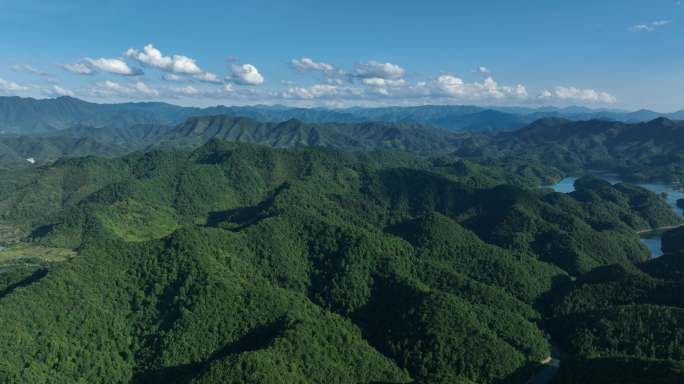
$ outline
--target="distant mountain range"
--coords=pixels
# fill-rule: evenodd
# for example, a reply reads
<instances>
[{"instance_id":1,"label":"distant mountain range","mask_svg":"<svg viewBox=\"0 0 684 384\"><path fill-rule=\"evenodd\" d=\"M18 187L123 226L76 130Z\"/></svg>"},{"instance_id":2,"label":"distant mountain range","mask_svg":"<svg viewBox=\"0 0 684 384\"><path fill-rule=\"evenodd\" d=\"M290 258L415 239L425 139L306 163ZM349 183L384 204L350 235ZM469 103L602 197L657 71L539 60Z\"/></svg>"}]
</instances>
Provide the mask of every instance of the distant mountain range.
<instances>
[{"instance_id":1,"label":"distant mountain range","mask_svg":"<svg viewBox=\"0 0 684 384\"><path fill-rule=\"evenodd\" d=\"M67 129L23 135L11 134L0 135L0 166L13 167L32 164L26 160L32 158L39 164L49 163L62 157L74 157L92 155L110 157L124 154L138 150L142 151L158 148L196 148L214 139L225 141L252 143L282 148L308 147L313 146L357 151L361 150L392 149L418 153L446 153L455 149L460 135L448 131L412 123L363 122L359 123L307 123L294 119L281 122L260 122L251 118L217 115L211 116L190 117L178 125L142 124L125 127L118 126L101 128L79 125Z\"/></svg>"},{"instance_id":2,"label":"distant mountain range","mask_svg":"<svg viewBox=\"0 0 684 384\"><path fill-rule=\"evenodd\" d=\"M331 109L319 108L293 108L282 106L266 106L262 105L235 107L220 106L205 108L184 107L158 102L111 104L96 104L70 97L37 100L32 98L0 97L0 133L15 133L22 134L57 131L80 125L95 127L119 128L142 124L163 125L176 125L193 116L223 115L237 117L248 117L261 122L282 122L293 119L308 123L353 123L376 122L422 124L458 132L488 132L517 130L541 118L556 117L572 120L601 119L633 123L648 121L661 117L677 120L684 119L684 111L667 114L646 110L631 112L612 110L597 110L581 107L556 108L552 107L533 108L513 107L433 106Z\"/></svg>"},{"instance_id":3,"label":"distant mountain range","mask_svg":"<svg viewBox=\"0 0 684 384\"><path fill-rule=\"evenodd\" d=\"M659 117L643 122L639 120L658 115L652 111L624 112L581 108L503 108L498 110L469 106L437 106L374 108L353 108L341 110L291 108L276 106L189 108L160 103L94 104L68 97L41 100L14 98L0 98L0 126L5 133L0 135L0 167L30 166L32 158L38 165L52 162L60 158L92 155L109 157L158 148L196 148L214 139L258 144L284 148L312 146L356 151L361 150L392 149L430 155L451 153L470 159L512 158L525 159L555 167L570 175L594 169L619 173L624 180L640 181L659 180L684 183L684 122ZM679 117L683 112L677 112L668 116ZM574 120L598 115L590 120Z\"/></svg>"}]
</instances>

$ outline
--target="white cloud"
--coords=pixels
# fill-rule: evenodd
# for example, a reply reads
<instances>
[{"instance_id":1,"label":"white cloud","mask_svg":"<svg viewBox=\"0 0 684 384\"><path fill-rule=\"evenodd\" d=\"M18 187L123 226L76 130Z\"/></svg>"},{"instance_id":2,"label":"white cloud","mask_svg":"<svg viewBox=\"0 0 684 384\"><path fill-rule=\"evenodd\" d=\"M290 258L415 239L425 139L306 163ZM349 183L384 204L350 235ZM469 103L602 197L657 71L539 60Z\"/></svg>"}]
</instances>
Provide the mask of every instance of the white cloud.
<instances>
[{"instance_id":1,"label":"white cloud","mask_svg":"<svg viewBox=\"0 0 684 384\"><path fill-rule=\"evenodd\" d=\"M291 63L293 67L300 71L318 71L326 73L332 73L335 71L335 67L330 64L322 62L316 62L309 58L304 57L299 59L292 59Z\"/></svg>"},{"instance_id":2,"label":"white cloud","mask_svg":"<svg viewBox=\"0 0 684 384\"><path fill-rule=\"evenodd\" d=\"M0 93L6 94L20 92L29 90L29 87L23 86L14 82L6 80L2 78L0 78Z\"/></svg>"},{"instance_id":3,"label":"white cloud","mask_svg":"<svg viewBox=\"0 0 684 384\"><path fill-rule=\"evenodd\" d=\"M652 32L661 27L671 24L673 20L659 20L644 24L638 24L631 27L628 29L632 32Z\"/></svg>"},{"instance_id":4,"label":"white cloud","mask_svg":"<svg viewBox=\"0 0 684 384\"><path fill-rule=\"evenodd\" d=\"M209 72L205 72L194 76L194 78L202 82L218 84L218 83L222 83L221 79L215 74Z\"/></svg>"},{"instance_id":5,"label":"white cloud","mask_svg":"<svg viewBox=\"0 0 684 384\"><path fill-rule=\"evenodd\" d=\"M44 71L38 69L30 65L26 64L18 64L11 67L13 71L20 72L25 72L33 75L42 77L47 81L54 84L59 84L60 80L51 74Z\"/></svg>"},{"instance_id":6,"label":"white cloud","mask_svg":"<svg viewBox=\"0 0 684 384\"><path fill-rule=\"evenodd\" d=\"M370 61L368 62L356 64L355 75L360 78L371 78L394 79L403 77L405 73L404 69L397 65L389 63L382 63L375 61Z\"/></svg>"},{"instance_id":7,"label":"white cloud","mask_svg":"<svg viewBox=\"0 0 684 384\"><path fill-rule=\"evenodd\" d=\"M47 73L38 69L27 64L19 64L11 66L12 70L19 72L27 72L35 75L42 76L52 76Z\"/></svg>"},{"instance_id":8,"label":"white cloud","mask_svg":"<svg viewBox=\"0 0 684 384\"><path fill-rule=\"evenodd\" d=\"M156 97L160 95L159 91L140 81L130 85L123 85L117 82L107 80L105 81L96 83L94 87L89 90L90 96L107 98L112 97L119 97L142 99L146 99Z\"/></svg>"},{"instance_id":9,"label":"white cloud","mask_svg":"<svg viewBox=\"0 0 684 384\"><path fill-rule=\"evenodd\" d=\"M452 75L440 75L436 80L436 87L447 95L452 96L461 96L465 94L465 84L462 79Z\"/></svg>"},{"instance_id":10,"label":"white cloud","mask_svg":"<svg viewBox=\"0 0 684 384\"><path fill-rule=\"evenodd\" d=\"M484 81L468 83L459 77L448 74L444 74L431 81L423 81L412 84L403 79L365 78L358 83L349 85L335 84L318 84L308 87L291 87L280 96L288 98L308 100L321 99L336 100L342 102L362 99L368 102L377 101L378 97L400 103L406 103L412 100L421 100L425 102L463 101L474 102L485 102L490 101L505 102L526 101L529 97L527 88L521 84L510 86L498 84L493 78L487 77Z\"/></svg>"},{"instance_id":11,"label":"white cloud","mask_svg":"<svg viewBox=\"0 0 684 384\"><path fill-rule=\"evenodd\" d=\"M71 96L71 97L75 96L74 92L72 91L56 85L53 86L48 88L45 88L41 89L41 93L48 96Z\"/></svg>"},{"instance_id":12,"label":"white cloud","mask_svg":"<svg viewBox=\"0 0 684 384\"><path fill-rule=\"evenodd\" d=\"M178 82L187 80L184 77L176 75L176 74L169 73L162 75L162 79L167 81L171 81Z\"/></svg>"},{"instance_id":13,"label":"white cloud","mask_svg":"<svg viewBox=\"0 0 684 384\"><path fill-rule=\"evenodd\" d=\"M143 82L139 81L134 84L134 89L141 94L148 96L158 96L159 92L156 90L150 87Z\"/></svg>"},{"instance_id":14,"label":"white cloud","mask_svg":"<svg viewBox=\"0 0 684 384\"><path fill-rule=\"evenodd\" d=\"M346 87L328 84L316 84L309 87L292 87L280 94L281 97L289 99L305 99L309 100L313 99L332 98L356 98L360 97L364 94L362 90L354 87Z\"/></svg>"},{"instance_id":15,"label":"white cloud","mask_svg":"<svg viewBox=\"0 0 684 384\"><path fill-rule=\"evenodd\" d=\"M407 82L403 79L397 79L397 80L378 78L366 78L362 79L362 83L369 87L369 91L373 93L379 94L385 96L389 96L397 89L405 86Z\"/></svg>"},{"instance_id":16,"label":"white cloud","mask_svg":"<svg viewBox=\"0 0 684 384\"><path fill-rule=\"evenodd\" d=\"M553 90L545 90L540 93L539 98L544 99L555 99L561 101L592 103L599 103L612 104L618 101L616 97L606 92L598 91L591 89L581 89L574 87L557 87Z\"/></svg>"},{"instance_id":17,"label":"white cloud","mask_svg":"<svg viewBox=\"0 0 684 384\"><path fill-rule=\"evenodd\" d=\"M130 47L126 52L126 56L130 58L134 59L143 64L169 72L177 74L199 75L203 72L197 64L195 60L186 56L181 55L165 56L151 44L147 44L141 52Z\"/></svg>"},{"instance_id":18,"label":"white cloud","mask_svg":"<svg viewBox=\"0 0 684 384\"><path fill-rule=\"evenodd\" d=\"M452 75L441 75L434 81L432 85L435 89L437 95L441 94L449 97L467 100L497 100L501 101L510 100L525 100L528 96L527 88L521 84L513 86L504 86L500 85L490 76L486 77L483 82L466 83L463 79ZM429 87L431 83L426 83L419 86L425 87Z\"/></svg>"},{"instance_id":19,"label":"white cloud","mask_svg":"<svg viewBox=\"0 0 684 384\"><path fill-rule=\"evenodd\" d=\"M526 98L528 94L526 87L521 84L514 86L501 86L490 76L485 79L483 83L474 83L475 92L476 96L485 97L491 97L496 99L500 99L508 97L521 98Z\"/></svg>"},{"instance_id":20,"label":"white cloud","mask_svg":"<svg viewBox=\"0 0 684 384\"><path fill-rule=\"evenodd\" d=\"M234 83L242 85L259 85L263 84L264 80L263 76L261 75L256 67L250 64L245 64L241 65L232 65L232 76L231 78Z\"/></svg>"},{"instance_id":21,"label":"white cloud","mask_svg":"<svg viewBox=\"0 0 684 384\"><path fill-rule=\"evenodd\" d=\"M142 71L136 68L130 67L127 63L122 60L118 59L110 59L102 58L96 59L86 58L85 61L92 69L96 69L105 72L120 75L128 76L132 76L143 75Z\"/></svg>"},{"instance_id":22,"label":"white cloud","mask_svg":"<svg viewBox=\"0 0 684 384\"><path fill-rule=\"evenodd\" d=\"M402 79L395 80L379 78L364 78L362 81L364 85L379 87L397 87L405 85L406 81Z\"/></svg>"},{"instance_id":23,"label":"white cloud","mask_svg":"<svg viewBox=\"0 0 684 384\"><path fill-rule=\"evenodd\" d=\"M486 77L491 77L492 75L491 71L488 68L483 66L479 66L477 70L480 74Z\"/></svg>"},{"instance_id":24,"label":"white cloud","mask_svg":"<svg viewBox=\"0 0 684 384\"><path fill-rule=\"evenodd\" d=\"M55 93L61 96L74 96L74 92L56 85L52 87Z\"/></svg>"},{"instance_id":25,"label":"white cloud","mask_svg":"<svg viewBox=\"0 0 684 384\"><path fill-rule=\"evenodd\" d=\"M200 94L200 92L197 88L190 86L187 86L183 87L171 87L167 89L173 94L183 96L195 96Z\"/></svg>"},{"instance_id":26,"label":"white cloud","mask_svg":"<svg viewBox=\"0 0 684 384\"><path fill-rule=\"evenodd\" d=\"M91 67L86 64L82 63L76 63L72 64L65 64L61 65L62 68L66 70L75 74L82 75L91 75L95 72Z\"/></svg>"}]
</instances>

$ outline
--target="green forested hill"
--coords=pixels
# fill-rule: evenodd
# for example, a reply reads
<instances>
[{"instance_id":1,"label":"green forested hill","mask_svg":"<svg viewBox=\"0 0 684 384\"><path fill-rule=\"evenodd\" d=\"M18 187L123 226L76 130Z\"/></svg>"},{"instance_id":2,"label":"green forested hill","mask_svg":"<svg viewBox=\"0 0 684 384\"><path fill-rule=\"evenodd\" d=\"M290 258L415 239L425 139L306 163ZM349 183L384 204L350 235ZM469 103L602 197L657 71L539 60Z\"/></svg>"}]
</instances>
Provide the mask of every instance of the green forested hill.
<instances>
[{"instance_id":1,"label":"green forested hill","mask_svg":"<svg viewBox=\"0 0 684 384\"><path fill-rule=\"evenodd\" d=\"M287 148L314 146L358 151L365 150L392 149L433 155L447 153L453 150L457 135L418 124L392 123L359 123L347 124L339 123L309 124L295 119L279 123L262 123L248 118L219 115L217 116L193 117L178 125L141 124L124 127L96 127L80 125L50 133L28 136L0 136L0 167L28 166L25 158L33 158L40 164L46 164L63 157L74 157L90 155L111 157L139 150L148 150L156 148L179 148L194 149L213 139L259 144Z\"/></svg>"},{"instance_id":2,"label":"green forested hill","mask_svg":"<svg viewBox=\"0 0 684 384\"><path fill-rule=\"evenodd\" d=\"M516 132L506 133L463 142L458 151L465 156L514 156L555 166L569 173L582 173L588 170L597 170L618 173L622 179L641 182L652 180L668 181L681 184L684 180L684 123L660 118L648 122L631 124L602 120L574 121L557 118L549 118L539 120Z\"/></svg>"},{"instance_id":3,"label":"green forested hill","mask_svg":"<svg viewBox=\"0 0 684 384\"><path fill-rule=\"evenodd\" d=\"M446 132L416 124L386 123L366 123L344 124L339 123L309 124L294 119L279 123L262 123L246 118L237 118L224 115L191 118L173 129L161 139L166 144L179 146L196 146L213 139L261 144L277 147L295 147L310 146L329 147L341 149L360 150L390 148L418 152L435 151L444 152L451 149L455 136Z\"/></svg>"},{"instance_id":4,"label":"green forested hill","mask_svg":"<svg viewBox=\"0 0 684 384\"><path fill-rule=\"evenodd\" d=\"M648 256L635 231L653 221L674 220L665 216L652 216L662 202L643 190L617 186L611 190L588 179L580 183L577 194L564 195L537 189L526 166L513 173L502 166L412 156L399 151L347 152L323 149L278 149L212 140L195 150L158 150L111 159L89 157L62 160L50 166L0 172L0 223L6 235L0 261L0 382L272 383L291 382L329 383L522 383L551 350L542 326L548 313L567 313L548 297L571 291L588 270L616 262L626 268ZM589 317L575 323L577 330L592 322ZM616 312L615 321L627 318Z\"/></svg>"},{"instance_id":5,"label":"green forested hill","mask_svg":"<svg viewBox=\"0 0 684 384\"><path fill-rule=\"evenodd\" d=\"M679 293L684 287L682 254L669 254L635 266L611 266L599 268L579 278L569 286L558 290L549 311L549 328L555 339L569 352L583 360L580 365L567 371L581 376L584 363L598 369L605 363L605 380L612 375L618 375L611 366L618 363L607 360L590 360L608 357L627 357L630 363L623 369L634 370L634 382L649 382L646 372L651 370L650 366L661 364L647 360L684 361L683 339L684 319L684 303ZM675 378L681 375L680 368L667 368L662 374L664 384L678 382ZM655 381L661 376L655 375L651 379ZM624 361L617 365L628 363Z\"/></svg>"}]
</instances>

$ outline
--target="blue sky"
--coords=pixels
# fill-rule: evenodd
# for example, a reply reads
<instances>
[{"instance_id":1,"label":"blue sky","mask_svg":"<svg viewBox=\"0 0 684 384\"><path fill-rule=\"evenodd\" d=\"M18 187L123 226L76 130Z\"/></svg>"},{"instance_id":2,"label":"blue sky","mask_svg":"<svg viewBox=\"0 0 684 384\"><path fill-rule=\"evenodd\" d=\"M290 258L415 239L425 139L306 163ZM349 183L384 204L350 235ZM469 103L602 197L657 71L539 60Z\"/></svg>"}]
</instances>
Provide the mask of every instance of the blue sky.
<instances>
[{"instance_id":1,"label":"blue sky","mask_svg":"<svg viewBox=\"0 0 684 384\"><path fill-rule=\"evenodd\" d=\"M557 0L517 1L366 1L260 0L224 1L0 1L0 94L40 97L70 95L98 102L162 100L185 105L248 104L260 103L317 106L452 104L509 105L585 105L601 108L650 108L662 111L684 110L684 5L672 0L561 1Z\"/></svg>"}]
</instances>

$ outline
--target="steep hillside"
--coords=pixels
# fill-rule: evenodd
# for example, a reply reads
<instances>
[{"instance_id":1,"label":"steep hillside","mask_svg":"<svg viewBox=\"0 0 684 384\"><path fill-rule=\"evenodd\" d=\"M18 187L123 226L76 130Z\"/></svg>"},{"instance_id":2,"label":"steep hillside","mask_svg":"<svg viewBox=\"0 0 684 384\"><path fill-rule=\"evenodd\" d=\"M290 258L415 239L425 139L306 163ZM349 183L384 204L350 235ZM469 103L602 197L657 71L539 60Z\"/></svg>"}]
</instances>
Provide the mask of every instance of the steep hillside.
<instances>
[{"instance_id":1,"label":"steep hillside","mask_svg":"<svg viewBox=\"0 0 684 384\"><path fill-rule=\"evenodd\" d=\"M575 122L563 119L542 119L519 131L482 138L478 141L463 141L458 151L461 155L471 157L489 156L494 157L516 157L552 165L571 173L581 173L591 169L617 173L622 179L641 182L652 180L668 181L681 184L684 180L684 122L677 122L662 118L643 123L631 124L601 120Z\"/></svg>"},{"instance_id":2,"label":"steep hillside","mask_svg":"<svg viewBox=\"0 0 684 384\"><path fill-rule=\"evenodd\" d=\"M13 241L0 240L7 247L0 275L0 330L0 382L64 382L217 383L335 382L522 383L551 350L539 324L545 313L538 311L549 295L589 269L611 263L627 266L648 257L633 228L649 220L648 211L612 201L601 185L584 182L585 195L563 195L525 186L525 178L493 166L429 161L394 152L344 152L322 149L279 149L213 140L193 151L156 150L115 159L85 158L67 159L45 167L5 172L0 176L0 223ZM57 256L37 258L39 248L44 253ZM519 186L503 184L513 179Z\"/></svg>"}]
</instances>

